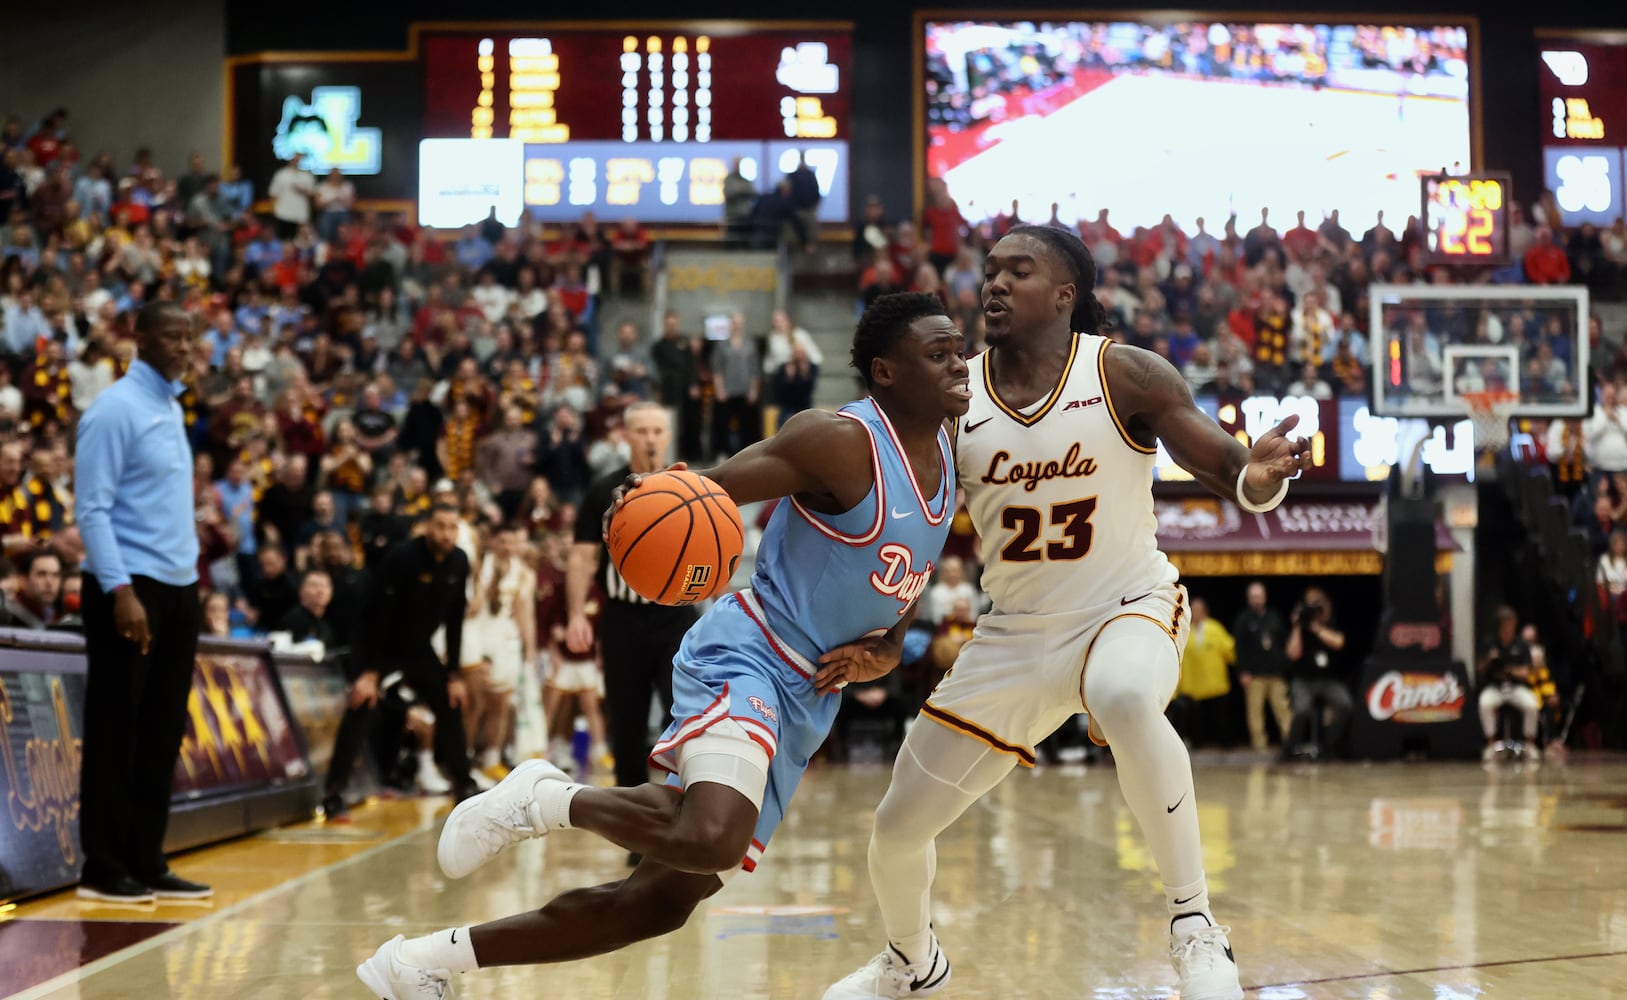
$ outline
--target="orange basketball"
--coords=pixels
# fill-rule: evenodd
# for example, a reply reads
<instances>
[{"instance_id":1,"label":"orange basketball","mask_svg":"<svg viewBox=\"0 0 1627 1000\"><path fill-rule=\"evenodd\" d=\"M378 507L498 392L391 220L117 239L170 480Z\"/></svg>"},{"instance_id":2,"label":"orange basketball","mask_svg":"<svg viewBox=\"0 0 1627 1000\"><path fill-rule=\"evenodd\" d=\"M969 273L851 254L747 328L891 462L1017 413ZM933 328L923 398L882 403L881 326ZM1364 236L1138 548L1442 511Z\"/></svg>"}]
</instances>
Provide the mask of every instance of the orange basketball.
<instances>
[{"instance_id":1,"label":"orange basketball","mask_svg":"<svg viewBox=\"0 0 1627 1000\"><path fill-rule=\"evenodd\" d=\"M623 503L610 522L606 540L613 563L625 581L636 593L660 605L683 606L713 597L725 590L741 558L744 528L736 505L714 481L688 470L663 472L645 476L638 487L625 495Z\"/></svg>"}]
</instances>

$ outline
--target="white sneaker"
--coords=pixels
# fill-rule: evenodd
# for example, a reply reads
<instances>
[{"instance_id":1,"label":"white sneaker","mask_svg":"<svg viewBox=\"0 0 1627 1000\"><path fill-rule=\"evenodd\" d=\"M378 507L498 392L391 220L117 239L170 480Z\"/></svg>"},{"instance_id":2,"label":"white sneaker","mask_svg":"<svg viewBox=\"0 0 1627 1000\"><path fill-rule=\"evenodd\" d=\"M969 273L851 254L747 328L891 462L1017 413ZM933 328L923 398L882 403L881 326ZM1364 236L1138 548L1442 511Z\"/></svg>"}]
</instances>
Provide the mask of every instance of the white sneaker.
<instances>
[{"instance_id":1,"label":"white sneaker","mask_svg":"<svg viewBox=\"0 0 1627 1000\"><path fill-rule=\"evenodd\" d=\"M893 1000L897 998L919 997L935 993L948 984L951 974L950 966L934 936L931 960L914 965L907 964L904 955L891 945L864 966L827 989L822 1000Z\"/></svg>"},{"instance_id":2,"label":"white sneaker","mask_svg":"<svg viewBox=\"0 0 1627 1000\"><path fill-rule=\"evenodd\" d=\"M1482 761L1488 763L1495 760L1498 753L1498 749L1496 743L1489 743L1483 748L1482 755Z\"/></svg>"},{"instance_id":3,"label":"white sneaker","mask_svg":"<svg viewBox=\"0 0 1627 1000\"><path fill-rule=\"evenodd\" d=\"M452 785L441 773L432 757L420 755L418 771L416 777L416 785L421 792L428 795L446 795L452 790Z\"/></svg>"},{"instance_id":4,"label":"white sneaker","mask_svg":"<svg viewBox=\"0 0 1627 1000\"><path fill-rule=\"evenodd\" d=\"M1196 914L1209 924L1190 936L1182 938L1172 934L1171 961L1177 973L1181 1000L1243 1000L1238 971L1228 939L1230 928L1213 924L1203 914Z\"/></svg>"},{"instance_id":5,"label":"white sneaker","mask_svg":"<svg viewBox=\"0 0 1627 1000\"><path fill-rule=\"evenodd\" d=\"M437 855L441 869L448 878L463 878L494 858L510 845L547 833L536 808L534 785L541 780L569 781L568 775L545 760L531 759L521 763L493 789L470 797L452 810L440 834Z\"/></svg>"},{"instance_id":6,"label":"white sneaker","mask_svg":"<svg viewBox=\"0 0 1627 1000\"><path fill-rule=\"evenodd\" d=\"M357 975L370 990L383 1000L455 1000L455 992L451 984L451 973L446 969L428 970L405 964L399 958L399 948L405 939L403 935L397 935L378 949L373 956L356 967Z\"/></svg>"}]
</instances>

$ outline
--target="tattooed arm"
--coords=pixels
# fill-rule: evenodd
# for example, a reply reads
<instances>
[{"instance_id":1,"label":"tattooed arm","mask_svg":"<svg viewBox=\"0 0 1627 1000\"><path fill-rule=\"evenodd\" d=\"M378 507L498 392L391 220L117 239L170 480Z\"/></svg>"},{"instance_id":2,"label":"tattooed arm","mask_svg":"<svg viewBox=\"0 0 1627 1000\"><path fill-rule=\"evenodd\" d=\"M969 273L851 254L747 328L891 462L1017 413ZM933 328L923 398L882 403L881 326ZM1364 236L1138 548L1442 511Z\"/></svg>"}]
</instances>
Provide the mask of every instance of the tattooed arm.
<instances>
[{"instance_id":1,"label":"tattooed arm","mask_svg":"<svg viewBox=\"0 0 1627 1000\"><path fill-rule=\"evenodd\" d=\"M1143 448L1153 448L1161 440L1175 462L1220 497L1236 500L1240 473L1243 498L1254 504L1268 504L1280 490L1283 482L1297 475L1310 451L1307 439L1287 437L1299 418L1291 415L1262 436L1249 449L1230 436L1195 404L1185 379L1168 361L1149 351L1121 345L1107 347L1104 368L1106 387L1115 411L1127 434Z\"/></svg>"}]
</instances>

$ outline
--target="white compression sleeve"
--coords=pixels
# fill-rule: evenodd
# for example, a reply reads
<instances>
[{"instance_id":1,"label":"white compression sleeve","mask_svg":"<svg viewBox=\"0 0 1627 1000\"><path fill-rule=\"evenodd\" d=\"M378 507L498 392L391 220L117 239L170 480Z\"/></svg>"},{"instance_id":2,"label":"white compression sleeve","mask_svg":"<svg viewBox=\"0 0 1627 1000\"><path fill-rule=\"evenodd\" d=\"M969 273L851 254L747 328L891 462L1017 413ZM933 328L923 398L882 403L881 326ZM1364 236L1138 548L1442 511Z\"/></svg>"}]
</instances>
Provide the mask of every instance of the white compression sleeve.
<instances>
[{"instance_id":1,"label":"white compression sleeve","mask_svg":"<svg viewBox=\"0 0 1627 1000\"><path fill-rule=\"evenodd\" d=\"M1147 619L1132 617L1109 622L1096 640L1087 663L1083 683L1085 704L1111 746L1122 792L1147 841L1165 886L1186 886L1204 879L1203 862L1189 753L1163 712L1179 680L1179 661L1168 633Z\"/></svg>"},{"instance_id":2,"label":"white compression sleeve","mask_svg":"<svg viewBox=\"0 0 1627 1000\"><path fill-rule=\"evenodd\" d=\"M1012 770L1016 759L923 717L912 726L898 754L890 786L878 808L869 851L870 874L888 936L911 961L922 961L930 938L930 890L936 871L935 838Z\"/></svg>"}]
</instances>

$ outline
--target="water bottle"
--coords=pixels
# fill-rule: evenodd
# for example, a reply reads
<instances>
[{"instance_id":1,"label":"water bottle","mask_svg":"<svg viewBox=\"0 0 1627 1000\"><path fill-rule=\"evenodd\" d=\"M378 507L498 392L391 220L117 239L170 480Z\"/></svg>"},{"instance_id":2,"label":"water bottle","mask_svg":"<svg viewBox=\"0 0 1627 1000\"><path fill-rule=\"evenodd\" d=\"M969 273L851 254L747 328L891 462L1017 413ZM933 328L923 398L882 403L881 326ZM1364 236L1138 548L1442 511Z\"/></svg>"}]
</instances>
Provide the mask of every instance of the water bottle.
<instances>
[{"instance_id":1,"label":"water bottle","mask_svg":"<svg viewBox=\"0 0 1627 1000\"><path fill-rule=\"evenodd\" d=\"M572 743L572 756L575 762L578 780L584 780L589 771L590 737L587 721L579 716L575 721Z\"/></svg>"}]
</instances>

